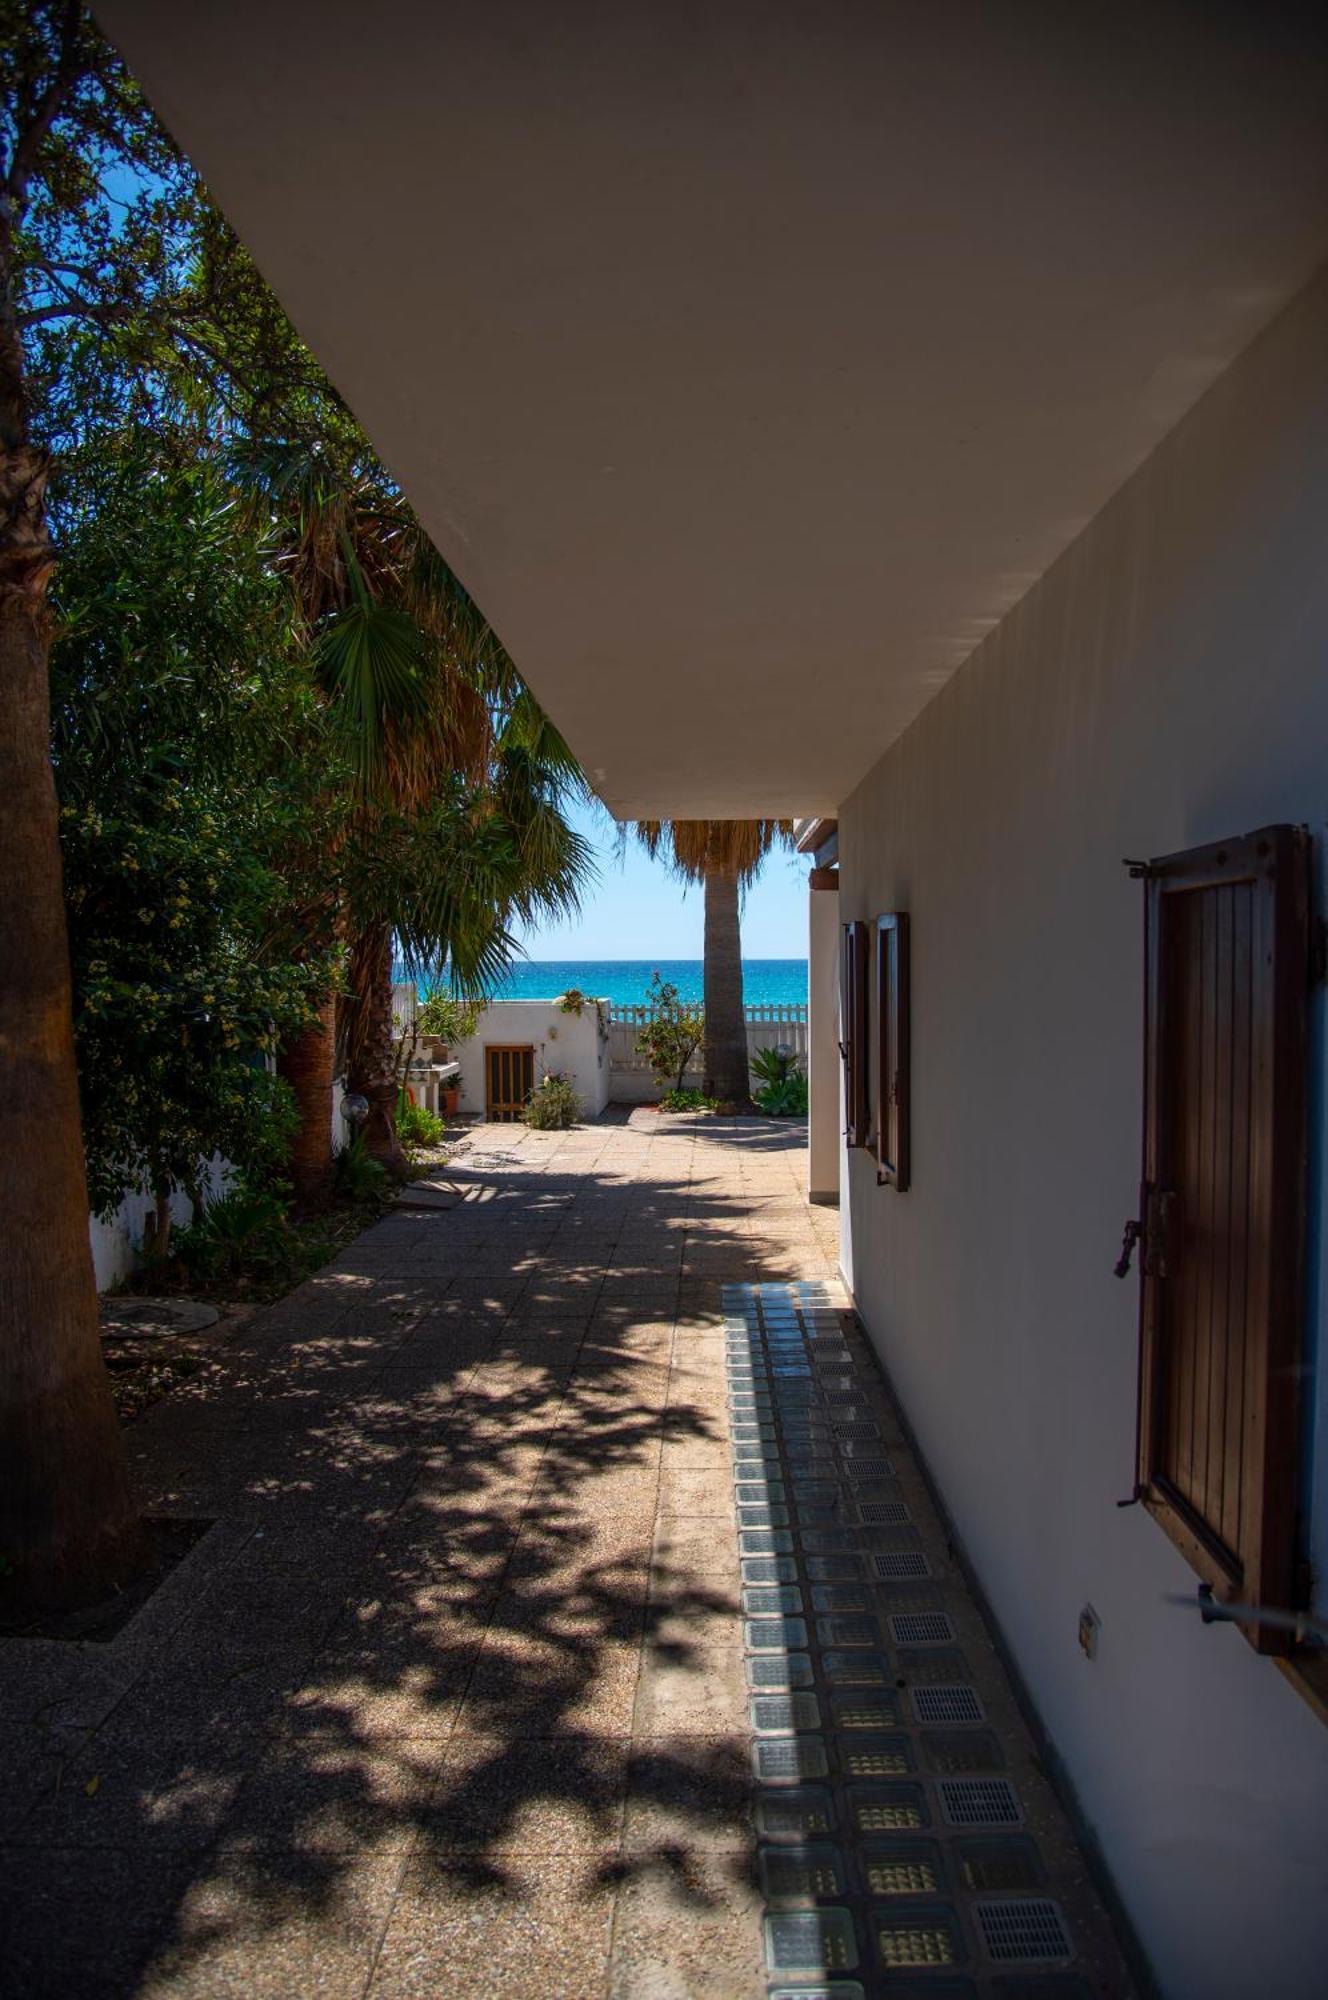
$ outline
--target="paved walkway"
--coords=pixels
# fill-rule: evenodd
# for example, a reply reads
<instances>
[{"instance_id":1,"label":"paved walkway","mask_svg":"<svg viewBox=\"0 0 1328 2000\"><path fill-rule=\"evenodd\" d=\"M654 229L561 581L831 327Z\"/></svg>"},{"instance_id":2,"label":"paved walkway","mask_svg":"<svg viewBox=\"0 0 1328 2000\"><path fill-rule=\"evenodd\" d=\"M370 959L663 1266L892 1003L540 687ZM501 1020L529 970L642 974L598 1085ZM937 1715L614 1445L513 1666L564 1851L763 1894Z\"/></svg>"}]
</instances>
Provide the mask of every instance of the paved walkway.
<instances>
[{"instance_id":1,"label":"paved walkway","mask_svg":"<svg viewBox=\"0 0 1328 2000\"><path fill-rule=\"evenodd\" d=\"M800 1128L633 1113L562 1135L484 1126L436 1193L423 1189L316 1278L242 1331L215 1364L131 1427L129 1446L152 1513L214 1523L141 1613L106 1645L11 1640L0 1647L0 1990L25 1995L521 1996L521 2000L744 2000L747 1995L1113 1996L1129 1992L1113 1943L976 1615L957 1579L875 1372L834 1287L835 1215L805 1205Z\"/></svg>"}]
</instances>

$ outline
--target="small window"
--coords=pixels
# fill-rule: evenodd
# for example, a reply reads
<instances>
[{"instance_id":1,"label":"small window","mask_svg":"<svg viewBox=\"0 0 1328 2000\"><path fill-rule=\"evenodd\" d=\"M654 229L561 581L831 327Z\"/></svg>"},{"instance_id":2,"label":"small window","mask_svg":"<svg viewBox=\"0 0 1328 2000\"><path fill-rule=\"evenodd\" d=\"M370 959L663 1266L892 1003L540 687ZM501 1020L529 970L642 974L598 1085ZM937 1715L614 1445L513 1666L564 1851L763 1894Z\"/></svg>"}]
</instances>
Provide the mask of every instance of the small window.
<instances>
[{"instance_id":1,"label":"small window","mask_svg":"<svg viewBox=\"0 0 1328 2000\"><path fill-rule=\"evenodd\" d=\"M876 1140L878 1183L904 1193L910 1185L909 920L905 912L891 912L877 920L878 1047Z\"/></svg>"},{"instance_id":2,"label":"small window","mask_svg":"<svg viewBox=\"0 0 1328 2000\"><path fill-rule=\"evenodd\" d=\"M1307 1195L1305 1098L1310 951L1308 837L1302 828L1282 826L1141 865L1146 887L1146 1010L1138 1495L1218 1598L1284 1610L1296 1607L1296 1510L1305 1216ZM1289 1652L1287 1632L1250 1620L1241 1629L1261 1652Z\"/></svg>"},{"instance_id":3,"label":"small window","mask_svg":"<svg viewBox=\"0 0 1328 2000\"><path fill-rule=\"evenodd\" d=\"M867 924L856 921L844 924L840 998L841 1032L840 1050L844 1068L845 1134L849 1147L865 1147L868 1137L869 1113L866 1043L868 1000Z\"/></svg>"}]
</instances>

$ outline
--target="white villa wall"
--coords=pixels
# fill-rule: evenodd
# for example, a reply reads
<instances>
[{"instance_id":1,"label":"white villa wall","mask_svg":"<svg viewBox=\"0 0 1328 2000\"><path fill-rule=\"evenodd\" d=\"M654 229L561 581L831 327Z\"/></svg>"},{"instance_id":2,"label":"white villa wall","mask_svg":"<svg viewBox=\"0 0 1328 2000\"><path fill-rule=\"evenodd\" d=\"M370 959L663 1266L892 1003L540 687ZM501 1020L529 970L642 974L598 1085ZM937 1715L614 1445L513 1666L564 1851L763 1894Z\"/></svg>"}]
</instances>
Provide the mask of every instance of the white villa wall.
<instances>
[{"instance_id":1,"label":"white villa wall","mask_svg":"<svg viewBox=\"0 0 1328 2000\"><path fill-rule=\"evenodd\" d=\"M1207 1626L1168 1594L1194 1600L1196 1577L1142 1508L1117 1509L1134 1476L1137 1287L1112 1277L1124 1218L1135 1213L1140 1151L1141 890L1120 864L1281 821L1305 821L1321 843L1328 814L1328 277L1316 284L1248 351L991 635L840 810L841 917L869 919L894 906L911 913L913 1186L904 1196L878 1187L867 1155L846 1156L845 1269L1011 1649L1170 2000L1319 1996L1328 1982L1328 1729L1282 1675L1231 1627ZM1322 1271L1323 1088L1315 1104L1314 1270ZM1075 1621L1087 1600L1102 1618L1098 1658L1079 1653ZM1321 1385L1316 1514L1328 1500L1328 1451Z\"/></svg>"},{"instance_id":2,"label":"white villa wall","mask_svg":"<svg viewBox=\"0 0 1328 2000\"><path fill-rule=\"evenodd\" d=\"M580 1015L560 1012L555 999L542 1000L496 1001L483 1010L474 1035L451 1049L460 1066L460 1110L466 1114L483 1116L485 1109L484 1047L488 1044L532 1045L535 1050L536 1079L553 1070L569 1075L587 1117L598 1116L609 1100L609 1069L606 1039L602 1036L596 1007L589 1000Z\"/></svg>"}]
</instances>

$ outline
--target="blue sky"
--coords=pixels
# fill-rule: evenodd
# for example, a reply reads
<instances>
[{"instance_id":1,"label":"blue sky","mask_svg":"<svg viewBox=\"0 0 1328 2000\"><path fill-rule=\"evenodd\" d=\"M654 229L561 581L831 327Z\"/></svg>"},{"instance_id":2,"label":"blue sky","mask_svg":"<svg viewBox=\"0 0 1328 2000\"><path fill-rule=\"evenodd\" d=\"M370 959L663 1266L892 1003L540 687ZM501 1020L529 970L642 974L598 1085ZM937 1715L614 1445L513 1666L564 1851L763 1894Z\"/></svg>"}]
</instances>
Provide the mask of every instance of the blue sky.
<instances>
[{"instance_id":1,"label":"blue sky","mask_svg":"<svg viewBox=\"0 0 1328 2000\"><path fill-rule=\"evenodd\" d=\"M702 956L703 902L700 886L684 888L660 862L651 862L633 840L622 862L617 857L617 826L598 804L572 814L575 823L597 850L599 878L587 891L581 917L527 932L522 940L531 959L698 959ZM759 881L748 891L742 921L743 951L747 958L800 958L806 956L807 857L778 852L768 858Z\"/></svg>"}]
</instances>

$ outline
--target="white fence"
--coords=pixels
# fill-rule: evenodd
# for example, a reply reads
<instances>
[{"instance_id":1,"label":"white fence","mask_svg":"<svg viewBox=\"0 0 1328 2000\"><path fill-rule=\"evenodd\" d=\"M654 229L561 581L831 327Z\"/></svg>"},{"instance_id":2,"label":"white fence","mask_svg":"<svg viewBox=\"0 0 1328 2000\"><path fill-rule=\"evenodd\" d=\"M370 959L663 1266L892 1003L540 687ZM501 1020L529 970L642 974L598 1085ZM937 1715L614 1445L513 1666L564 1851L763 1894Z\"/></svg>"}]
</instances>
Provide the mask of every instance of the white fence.
<instances>
[{"instance_id":1,"label":"white fence","mask_svg":"<svg viewBox=\"0 0 1328 2000\"><path fill-rule=\"evenodd\" d=\"M609 1009L609 1057L614 1097L649 1095L652 1075L649 1062L636 1051L637 1038L652 1016L651 1006L610 1004ZM808 1046L807 1004L803 1003L757 1003L745 1007L749 1053L779 1045L791 1048L805 1070ZM700 1052L694 1070L688 1072L689 1080L700 1080Z\"/></svg>"}]
</instances>

